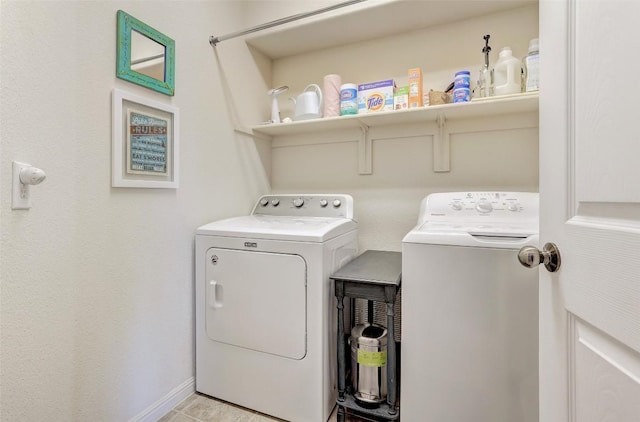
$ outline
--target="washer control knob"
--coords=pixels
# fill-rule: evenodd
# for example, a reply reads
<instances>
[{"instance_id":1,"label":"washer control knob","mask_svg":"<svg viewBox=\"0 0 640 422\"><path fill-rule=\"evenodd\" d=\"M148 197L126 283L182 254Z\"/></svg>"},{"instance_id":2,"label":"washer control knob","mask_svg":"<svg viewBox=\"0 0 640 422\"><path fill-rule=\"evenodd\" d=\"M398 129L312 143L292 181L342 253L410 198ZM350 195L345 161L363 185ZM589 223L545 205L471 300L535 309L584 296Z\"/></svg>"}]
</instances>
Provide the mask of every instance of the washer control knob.
<instances>
[{"instance_id":1,"label":"washer control knob","mask_svg":"<svg viewBox=\"0 0 640 422\"><path fill-rule=\"evenodd\" d=\"M335 199L332 203L332 204L335 208L339 208L341 205L341 201L339 199Z\"/></svg>"},{"instance_id":2,"label":"washer control knob","mask_svg":"<svg viewBox=\"0 0 640 422\"><path fill-rule=\"evenodd\" d=\"M507 209L510 211L515 212L519 209L517 204L515 203L510 203L507 205Z\"/></svg>"},{"instance_id":3,"label":"washer control knob","mask_svg":"<svg viewBox=\"0 0 640 422\"><path fill-rule=\"evenodd\" d=\"M323 207L323 208L327 206L328 205L328 201L325 199L321 199L319 202L321 207Z\"/></svg>"},{"instance_id":4,"label":"washer control knob","mask_svg":"<svg viewBox=\"0 0 640 422\"><path fill-rule=\"evenodd\" d=\"M279 205L280 201L279 199L273 199L271 202L271 204L275 207L277 207Z\"/></svg>"},{"instance_id":5,"label":"washer control knob","mask_svg":"<svg viewBox=\"0 0 640 422\"><path fill-rule=\"evenodd\" d=\"M458 211L462 210L463 207L461 202L459 201L454 201L452 204L452 209Z\"/></svg>"},{"instance_id":6,"label":"washer control knob","mask_svg":"<svg viewBox=\"0 0 640 422\"><path fill-rule=\"evenodd\" d=\"M268 199L264 198L260 200L260 204L262 207L266 207L268 205L269 201Z\"/></svg>"},{"instance_id":7,"label":"washer control knob","mask_svg":"<svg viewBox=\"0 0 640 422\"><path fill-rule=\"evenodd\" d=\"M304 199L300 198L297 198L293 200L293 205L298 208L302 207L304 204Z\"/></svg>"},{"instance_id":8,"label":"washer control knob","mask_svg":"<svg viewBox=\"0 0 640 422\"><path fill-rule=\"evenodd\" d=\"M478 202L475 207L478 212L484 213L488 213L492 211L493 209L491 203L485 200L481 200L483 201Z\"/></svg>"}]
</instances>

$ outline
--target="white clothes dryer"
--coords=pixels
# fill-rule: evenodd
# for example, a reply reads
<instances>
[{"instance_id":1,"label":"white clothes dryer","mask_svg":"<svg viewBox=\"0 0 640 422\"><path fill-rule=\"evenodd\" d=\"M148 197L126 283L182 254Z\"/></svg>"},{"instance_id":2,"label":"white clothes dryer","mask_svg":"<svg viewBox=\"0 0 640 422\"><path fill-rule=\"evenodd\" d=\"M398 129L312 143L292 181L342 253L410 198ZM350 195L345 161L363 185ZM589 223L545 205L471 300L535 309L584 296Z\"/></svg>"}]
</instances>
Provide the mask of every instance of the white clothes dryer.
<instances>
[{"instance_id":1,"label":"white clothes dryer","mask_svg":"<svg viewBox=\"0 0 640 422\"><path fill-rule=\"evenodd\" d=\"M198 228L196 234L196 391L289 421L302 422L323 422L328 420L336 399L336 308L330 275L357 255L357 225L353 218L353 198L348 195L266 195L259 199L250 215L216 221Z\"/></svg>"},{"instance_id":2,"label":"white clothes dryer","mask_svg":"<svg viewBox=\"0 0 640 422\"><path fill-rule=\"evenodd\" d=\"M457 192L433 194L422 200L418 225L403 238L403 302L401 368L401 405L402 419L407 421L488 422L505 421L538 422L538 273L519 265L517 251L524 245L538 246L538 194L507 192Z\"/></svg>"}]
</instances>

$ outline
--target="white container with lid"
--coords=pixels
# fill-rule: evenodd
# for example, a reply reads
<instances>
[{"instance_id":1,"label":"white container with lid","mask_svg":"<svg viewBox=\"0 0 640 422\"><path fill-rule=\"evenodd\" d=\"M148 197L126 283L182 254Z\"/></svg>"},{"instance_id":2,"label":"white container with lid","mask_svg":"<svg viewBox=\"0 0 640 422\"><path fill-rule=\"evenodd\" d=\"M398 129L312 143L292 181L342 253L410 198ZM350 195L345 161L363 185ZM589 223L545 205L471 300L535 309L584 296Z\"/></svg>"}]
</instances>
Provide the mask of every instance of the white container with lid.
<instances>
[{"instance_id":1,"label":"white container with lid","mask_svg":"<svg viewBox=\"0 0 640 422\"><path fill-rule=\"evenodd\" d=\"M513 56L512 52L510 47L504 47L499 54L499 58L494 67L494 89L495 95L504 95L517 93L521 93L521 63L519 59Z\"/></svg>"},{"instance_id":2,"label":"white container with lid","mask_svg":"<svg viewBox=\"0 0 640 422\"><path fill-rule=\"evenodd\" d=\"M351 83L346 83L341 85L340 90L340 115L353 115L358 114L358 85Z\"/></svg>"}]
</instances>

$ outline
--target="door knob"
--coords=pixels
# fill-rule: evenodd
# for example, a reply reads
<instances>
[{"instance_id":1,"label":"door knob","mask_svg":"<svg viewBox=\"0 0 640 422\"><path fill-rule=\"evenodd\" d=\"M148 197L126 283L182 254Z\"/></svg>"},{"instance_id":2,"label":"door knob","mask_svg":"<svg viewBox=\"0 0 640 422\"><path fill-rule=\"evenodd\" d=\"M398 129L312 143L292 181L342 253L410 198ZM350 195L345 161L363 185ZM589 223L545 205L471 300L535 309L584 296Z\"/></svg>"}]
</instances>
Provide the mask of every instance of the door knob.
<instances>
[{"instance_id":1,"label":"door knob","mask_svg":"<svg viewBox=\"0 0 640 422\"><path fill-rule=\"evenodd\" d=\"M541 251L537 248L533 246L526 246L521 248L518 253L518 261L524 266L528 268L536 267L542 263L549 272L557 272L561 264L560 252L555 244L551 243L546 243Z\"/></svg>"}]
</instances>

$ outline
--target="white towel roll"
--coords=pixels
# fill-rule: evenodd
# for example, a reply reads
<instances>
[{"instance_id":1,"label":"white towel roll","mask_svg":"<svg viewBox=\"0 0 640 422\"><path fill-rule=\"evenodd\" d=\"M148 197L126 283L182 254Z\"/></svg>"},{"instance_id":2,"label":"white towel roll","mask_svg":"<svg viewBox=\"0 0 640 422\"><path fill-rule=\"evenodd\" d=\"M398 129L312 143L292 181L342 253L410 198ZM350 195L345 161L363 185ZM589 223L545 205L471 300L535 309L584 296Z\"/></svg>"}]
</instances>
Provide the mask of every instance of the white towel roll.
<instances>
[{"instance_id":1,"label":"white towel roll","mask_svg":"<svg viewBox=\"0 0 640 422\"><path fill-rule=\"evenodd\" d=\"M340 75L334 74L329 74L324 77L323 82L323 98L324 96L323 113L323 117L333 117L340 116L340 93L341 79Z\"/></svg>"}]
</instances>

